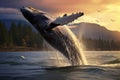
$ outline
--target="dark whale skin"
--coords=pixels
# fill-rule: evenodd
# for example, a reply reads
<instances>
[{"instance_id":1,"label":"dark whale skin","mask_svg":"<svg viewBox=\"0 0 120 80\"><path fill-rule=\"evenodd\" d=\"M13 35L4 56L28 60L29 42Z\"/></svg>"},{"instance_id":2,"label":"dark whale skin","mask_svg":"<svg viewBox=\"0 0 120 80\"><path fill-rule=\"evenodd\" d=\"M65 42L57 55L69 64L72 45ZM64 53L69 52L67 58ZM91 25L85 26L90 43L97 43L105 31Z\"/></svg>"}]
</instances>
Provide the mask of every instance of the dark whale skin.
<instances>
[{"instance_id":1,"label":"dark whale skin","mask_svg":"<svg viewBox=\"0 0 120 80\"><path fill-rule=\"evenodd\" d=\"M71 33L70 29L65 26L58 26L50 30L44 30L38 29L40 27L37 28L36 26L37 29L44 38L46 41L56 49L60 51L63 55L69 59L73 66L74 65L80 65L80 51L79 51L77 46L76 46L74 41L75 35L74 37L73 39L73 36L71 36L75 34L70 35L72 34ZM70 30L70 34L69 32Z\"/></svg>"}]
</instances>

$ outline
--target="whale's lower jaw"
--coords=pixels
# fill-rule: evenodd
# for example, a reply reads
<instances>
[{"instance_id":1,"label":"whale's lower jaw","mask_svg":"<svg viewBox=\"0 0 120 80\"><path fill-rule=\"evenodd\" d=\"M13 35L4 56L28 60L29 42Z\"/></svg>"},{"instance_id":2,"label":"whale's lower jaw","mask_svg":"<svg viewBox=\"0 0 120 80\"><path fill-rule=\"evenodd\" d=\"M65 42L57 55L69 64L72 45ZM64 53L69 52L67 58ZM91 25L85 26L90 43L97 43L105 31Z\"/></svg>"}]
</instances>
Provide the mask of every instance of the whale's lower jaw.
<instances>
[{"instance_id":1,"label":"whale's lower jaw","mask_svg":"<svg viewBox=\"0 0 120 80\"><path fill-rule=\"evenodd\" d=\"M69 60L72 65L80 65L81 62L79 61L81 60L80 57L80 51L78 50L78 46L76 46L75 41L73 38L73 37L76 38L74 35L72 38L73 33L71 36L71 33L69 33L70 30L66 27L59 28L57 27L55 28L52 30L51 30L44 32L40 32L41 34L48 43L53 47L58 50Z\"/></svg>"}]
</instances>

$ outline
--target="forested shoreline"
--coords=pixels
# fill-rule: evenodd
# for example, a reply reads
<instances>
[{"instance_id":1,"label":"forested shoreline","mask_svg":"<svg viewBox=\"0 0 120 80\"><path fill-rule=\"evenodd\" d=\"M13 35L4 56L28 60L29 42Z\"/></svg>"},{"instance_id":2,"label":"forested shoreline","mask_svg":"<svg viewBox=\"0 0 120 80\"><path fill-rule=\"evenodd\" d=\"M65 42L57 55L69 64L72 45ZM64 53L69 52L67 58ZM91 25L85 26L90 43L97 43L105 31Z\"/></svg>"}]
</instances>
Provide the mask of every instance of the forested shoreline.
<instances>
[{"instance_id":1,"label":"forested shoreline","mask_svg":"<svg viewBox=\"0 0 120 80\"><path fill-rule=\"evenodd\" d=\"M104 40L103 38L95 39L89 39L91 38L87 39L83 37L81 40L81 42L82 42L84 46L84 50L91 50L102 51L100 50L105 51L116 51L120 50L120 41L110 40Z\"/></svg>"},{"instance_id":2,"label":"forested shoreline","mask_svg":"<svg viewBox=\"0 0 120 80\"><path fill-rule=\"evenodd\" d=\"M4 48L6 49L21 48L19 47L24 48L39 48L41 50L43 47L43 40L40 34L32 29L29 25L27 25L20 23L20 22L16 24L17 23L12 22L9 29L8 29L4 23L0 21L0 49Z\"/></svg>"},{"instance_id":3,"label":"forested shoreline","mask_svg":"<svg viewBox=\"0 0 120 80\"><path fill-rule=\"evenodd\" d=\"M47 44L44 43L44 40L41 35L30 26L26 24L21 24L23 23L19 22L17 24L14 22L12 22L9 28L7 27L6 26L4 22L0 21L0 51L34 51L49 50L49 47L45 45ZM83 37L80 41L84 44L84 49L87 50L120 50L120 41L108 40L104 40L101 38L97 40L93 39L88 39Z\"/></svg>"}]
</instances>

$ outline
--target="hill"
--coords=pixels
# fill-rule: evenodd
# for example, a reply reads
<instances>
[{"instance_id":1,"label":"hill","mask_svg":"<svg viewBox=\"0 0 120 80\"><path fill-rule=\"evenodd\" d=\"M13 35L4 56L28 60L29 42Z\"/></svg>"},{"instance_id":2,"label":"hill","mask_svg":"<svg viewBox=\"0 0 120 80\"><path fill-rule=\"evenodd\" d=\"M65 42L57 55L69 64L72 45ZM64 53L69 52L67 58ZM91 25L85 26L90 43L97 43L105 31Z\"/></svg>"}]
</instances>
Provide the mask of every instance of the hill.
<instances>
[{"instance_id":1,"label":"hill","mask_svg":"<svg viewBox=\"0 0 120 80\"><path fill-rule=\"evenodd\" d=\"M97 25L99 24L90 23L86 23L83 22L81 23L76 24L72 25L77 27L73 28L72 27L72 31L78 36L81 37L81 36L86 38L97 39L102 38L100 39L109 40L113 40L118 41L119 40L120 42L120 32L116 31L113 31L109 30L103 26Z\"/></svg>"}]
</instances>

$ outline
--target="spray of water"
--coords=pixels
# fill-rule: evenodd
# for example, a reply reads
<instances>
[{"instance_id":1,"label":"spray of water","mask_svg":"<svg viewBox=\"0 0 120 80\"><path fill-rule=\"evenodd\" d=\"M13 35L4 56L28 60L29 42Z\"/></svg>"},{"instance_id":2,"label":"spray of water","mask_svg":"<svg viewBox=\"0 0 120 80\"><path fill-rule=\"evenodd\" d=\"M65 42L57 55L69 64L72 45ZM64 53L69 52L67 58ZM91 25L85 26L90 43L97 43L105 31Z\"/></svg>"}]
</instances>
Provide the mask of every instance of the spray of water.
<instances>
[{"instance_id":1,"label":"spray of water","mask_svg":"<svg viewBox=\"0 0 120 80\"><path fill-rule=\"evenodd\" d=\"M81 43L79 41L73 33L73 32L68 28L68 26L64 26L64 29L65 30L64 33L63 33L64 35L70 35L70 36L68 36L70 38L70 40L67 40L64 37L61 37L62 40L63 40L63 44L66 46L66 49L68 53L68 57L69 59L72 62L72 65L76 64L79 65L82 64L82 65L87 65L87 61L84 54L82 49ZM71 48L70 46L73 46L74 47L74 51L73 48ZM70 42L71 39L72 43ZM69 43L69 45L67 43ZM63 29L63 27L62 28ZM74 43L74 44L73 43Z\"/></svg>"}]
</instances>

